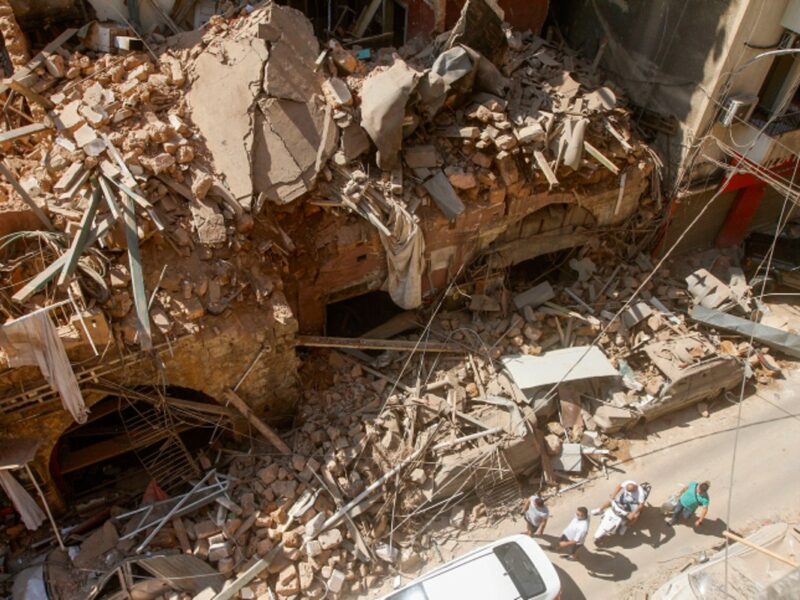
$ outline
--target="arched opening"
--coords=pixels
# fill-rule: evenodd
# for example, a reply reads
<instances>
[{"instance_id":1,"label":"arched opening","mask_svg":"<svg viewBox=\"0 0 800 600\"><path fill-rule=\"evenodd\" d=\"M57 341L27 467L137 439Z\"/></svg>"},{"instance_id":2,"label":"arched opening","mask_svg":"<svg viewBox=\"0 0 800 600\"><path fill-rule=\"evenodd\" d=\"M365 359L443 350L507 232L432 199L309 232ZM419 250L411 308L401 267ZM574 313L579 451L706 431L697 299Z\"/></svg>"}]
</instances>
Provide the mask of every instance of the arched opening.
<instances>
[{"instance_id":1,"label":"arched opening","mask_svg":"<svg viewBox=\"0 0 800 600\"><path fill-rule=\"evenodd\" d=\"M193 390L172 386L164 388L147 386L131 388L105 383L90 390L108 393L103 399L93 405L86 424L71 426L61 435L53 450L50 461L51 475L62 496L76 501L103 493L115 497L138 495L153 480L166 492L172 492L200 473L195 457L201 450L208 447L216 435L227 429L227 411L206 395Z\"/></svg>"}]
</instances>

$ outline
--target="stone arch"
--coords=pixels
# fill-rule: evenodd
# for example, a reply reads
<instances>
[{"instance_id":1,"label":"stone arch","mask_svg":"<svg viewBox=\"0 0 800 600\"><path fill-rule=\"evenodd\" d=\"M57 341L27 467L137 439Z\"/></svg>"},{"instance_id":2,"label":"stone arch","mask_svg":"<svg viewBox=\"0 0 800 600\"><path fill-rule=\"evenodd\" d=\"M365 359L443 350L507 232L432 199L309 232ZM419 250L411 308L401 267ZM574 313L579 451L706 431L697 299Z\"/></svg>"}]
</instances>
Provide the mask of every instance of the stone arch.
<instances>
[{"instance_id":1,"label":"stone arch","mask_svg":"<svg viewBox=\"0 0 800 600\"><path fill-rule=\"evenodd\" d=\"M48 418L34 469L47 492L48 500L59 511L66 507L66 499L75 495L75 487L84 473L83 492L86 482L102 479L104 469L109 465L121 465L156 481L167 490L176 489L186 480L198 474L198 467L192 455L197 431L207 430L208 438L219 424L225 431L232 426L234 414L203 392L176 386L157 387L150 385L126 387L110 382L87 383L82 389L90 415L86 424L77 425L65 411L55 411Z\"/></svg>"},{"instance_id":2,"label":"stone arch","mask_svg":"<svg viewBox=\"0 0 800 600\"><path fill-rule=\"evenodd\" d=\"M494 256L492 264L499 267L512 265L545 254L585 244L590 236L590 232L597 226L597 219L589 209L572 202L550 203L523 217L499 236L488 249L487 253Z\"/></svg>"}]
</instances>

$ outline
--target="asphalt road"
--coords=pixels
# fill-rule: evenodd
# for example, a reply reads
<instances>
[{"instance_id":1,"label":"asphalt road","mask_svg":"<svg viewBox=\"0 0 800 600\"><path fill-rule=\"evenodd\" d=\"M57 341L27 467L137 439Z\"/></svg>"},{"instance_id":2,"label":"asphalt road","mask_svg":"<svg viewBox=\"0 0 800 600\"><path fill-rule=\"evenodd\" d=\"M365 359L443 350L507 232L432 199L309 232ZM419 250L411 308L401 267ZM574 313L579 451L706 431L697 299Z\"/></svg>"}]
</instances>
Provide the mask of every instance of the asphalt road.
<instances>
[{"instance_id":1,"label":"asphalt road","mask_svg":"<svg viewBox=\"0 0 800 600\"><path fill-rule=\"evenodd\" d=\"M800 370L787 374L787 379L757 391L751 390L741 406L741 416L729 524L727 520L731 482L731 461L739 406L731 401L719 400L713 404L709 418L702 418L694 407L664 418L637 431L630 443L629 459L610 470L608 481L601 474L587 485L548 500L551 518L544 536L538 540L551 558L562 580L563 600L613 600L645 597L636 594L637 590L654 590L702 551L707 552L724 541L721 534L727 528L747 534L763 523L784 520L798 522L800 514L800 376ZM574 562L549 549L572 517L577 506L595 507L601 505L619 481L631 479L652 483L651 508L645 509L637 527L597 548L591 539L600 517L592 517L589 539ZM711 480L711 504L707 520L696 530L687 523L671 528L664 523L658 507L679 485L691 481ZM487 528L474 528L459 535L456 540L440 540L444 560L459 556L474 548L507 535L524 532L525 526L520 516L512 516ZM422 572L433 569L432 563L423 567Z\"/></svg>"}]
</instances>

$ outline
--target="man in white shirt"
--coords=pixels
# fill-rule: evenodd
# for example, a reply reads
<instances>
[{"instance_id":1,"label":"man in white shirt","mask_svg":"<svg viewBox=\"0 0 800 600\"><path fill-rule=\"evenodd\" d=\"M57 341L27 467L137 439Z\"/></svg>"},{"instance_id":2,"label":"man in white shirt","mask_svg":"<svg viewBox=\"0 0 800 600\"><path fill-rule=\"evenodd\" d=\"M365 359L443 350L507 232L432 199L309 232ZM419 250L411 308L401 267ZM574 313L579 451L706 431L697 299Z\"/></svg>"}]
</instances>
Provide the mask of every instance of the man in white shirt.
<instances>
[{"instance_id":1,"label":"man in white shirt","mask_svg":"<svg viewBox=\"0 0 800 600\"><path fill-rule=\"evenodd\" d=\"M542 535L549 518L549 510L545 505L544 500L539 496L534 494L528 498L523 503L523 513L527 526L527 531L530 536L538 535Z\"/></svg>"},{"instance_id":2,"label":"man in white shirt","mask_svg":"<svg viewBox=\"0 0 800 600\"><path fill-rule=\"evenodd\" d=\"M559 541L559 547L567 553L568 557L574 559L579 548L583 545L588 533L589 525L589 515L586 507L581 506L577 508L576 515L565 529Z\"/></svg>"},{"instance_id":3,"label":"man in white shirt","mask_svg":"<svg viewBox=\"0 0 800 600\"><path fill-rule=\"evenodd\" d=\"M617 486L607 502L600 507L596 508L592 511L592 515L601 515L610 505L612 500L616 500L617 503L629 512L627 518L631 524L635 523L644 507L646 495L644 489L632 480L627 480Z\"/></svg>"}]
</instances>

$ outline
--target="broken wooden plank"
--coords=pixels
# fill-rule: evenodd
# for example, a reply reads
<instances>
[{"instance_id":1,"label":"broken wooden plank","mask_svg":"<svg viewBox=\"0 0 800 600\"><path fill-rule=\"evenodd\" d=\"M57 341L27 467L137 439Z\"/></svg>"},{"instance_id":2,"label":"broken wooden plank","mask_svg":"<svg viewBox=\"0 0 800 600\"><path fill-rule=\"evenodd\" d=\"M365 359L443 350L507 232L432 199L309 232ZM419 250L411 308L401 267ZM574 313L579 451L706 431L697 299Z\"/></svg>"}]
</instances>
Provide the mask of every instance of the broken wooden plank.
<instances>
[{"instance_id":1,"label":"broken wooden plank","mask_svg":"<svg viewBox=\"0 0 800 600\"><path fill-rule=\"evenodd\" d=\"M291 449L287 445L276 432L259 418L255 414L247 403L231 389L226 389L223 394L227 402L233 405L248 421L257 430L277 449L283 454L288 455L292 453Z\"/></svg>"},{"instance_id":2,"label":"broken wooden plank","mask_svg":"<svg viewBox=\"0 0 800 600\"><path fill-rule=\"evenodd\" d=\"M67 253L67 259L57 282L57 286L63 286L74 272L77 265L78 260L86 246L86 241L89 237L93 220L101 198L101 191L96 180L93 181L94 187L91 199L79 225L79 228Z\"/></svg>"},{"instance_id":3,"label":"broken wooden plank","mask_svg":"<svg viewBox=\"0 0 800 600\"><path fill-rule=\"evenodd\" d=\"M305 335L300 335L296 337L295 345L307 347L338 348L353 348L357 349L409 351L450 353L467 353L464 348L456 345L438 342L419 342L404 340L392 340L357 338L330 337Z\"/></svg>"},{"instance_id":4,"label":"broken wooden plank","mask_svg":"<svg viewBox=\"0 0 800 600\"><path fill-rule=\"evenodd\" d=\"M559 184L558 180L556 176L543 153L539 150L534 150L534 157L539 168L540 168L551 187L555 186Z\"/></svg>"},{"instance_id":5,"label":"broken wooden plank","mask_svg":"<svg viewBox=\"0 0 800 600\"><path fill-rule=\"evenodd\" d=\"M800 563L753 542L745 538L743 538L727 530L723 532L723 536L728 539L756 550L774 559L784 563L795 569L800 568Z\"/></svg>"},{"instance_id":6,"label":"broken wooden plank","mask_svg":"<svg viewBox=\"0 0 800 600\"><path fill-rule=\"evenodd\" d=\"M133 197L129 196L123 199L123 218L122 222L125 230L128 249L129 267L137 324L137 330L139 334L139 343L142 350L147 351L152 350L152 337L148 307L148 299L145 291L143 274L140 255L134 201Z\"/></svg>"},{"instance_id":7,"label":"broken wooden plank","mask_svg":"<svg viewBox=\"0 0 800 600\"><path fill-rule=\"evenodd\" d=\"M9 142L50 129L49 125L42 123L31 123L31 124L20 127L4 132L0 133L0 144Z\"/></svg>"},{"instance_id":8,"label":"broken wooden plank","mask_svg":"<svg viewBox=\"0 0 800 600\"><path fill-rule=\"evenodd\" d=\"M503 427L495 427L490 429L486 429L477 433L472 434L457 438L453 440L436 444L430 449L435 452L441 450L463 443L490 436L504 431Z\"/></svg>"},{"instance_id":9,"label":"broken wooden plank","mask_svg":"<svg viewBox=\"0 0 800 600\"><path fill-rule=\"evenodd\" d=\"M614 174L619 175L620 171L618 167L595 147L587 141L584 141L584 147L587 152L601 164Z\"/></svg>"},{"instance_id":10,"label":"broken wooden plank","mask_svg":"<svg viewBox=\"0 0 800 600\"><path fill-rule=\"evenodd\" d=\"M627 152L632 152L633 148L631 145L616 128L612 125L610 121L606 118L604 120L606 128L612 135L623 147Z\"/></svg>"},{"instance_id":11,"label":"broken wooden plank","mask_svg":"<svg viewBox=\"0 0 800 600\"><path fill-rule=\"evenodd\" d=\"M369 4L363 8L357 19L356 23L352 31L354 38L361 38L374 17L378 9L381 5L381 0L372 0Z\"/></svg>"},{"instance_id":12,"label":"broken wooden plank","mask_svg":"<svg viewBox=\"0 0 800 600\"><path fill-rule=\"evenodd\" d=\"M3 161L0 161L0 172L12 186L25 203L42 223L50 231L55 231L53 224L41 208L35 202L19 183Z\"/></svg>"},{"instance_id":13,"label":"broken wooden plank","mask_svg":"<svg viewBox=\"0 0 800 600\"><path fill-rule=\"evenodd\" d=\"M48 44L33 58L26 65L20 69L16 70L10 80L20 81L27 77L47 59L49 55L59 48L75 34L79 30L75 28L69 28ZM9 89L7 80L0 83L0 95Z\"/></svg>"},{"instance_id":14,"label":"broken wooden plank","mask_svg":"<svg viewBox=\"0 0 800 600\"><path fill-rule=\"evenodd\" d=\"M252 565L242 572L234 579L220 592L211 598L211 600L230 600L236 596L241 589L262 573L283 550L281 545L275 545L264 557L257 560Z\"/></svg>"},{"instance_id":15,"label":"broken wooden plank","mask_svg":"<svg viewBox=\"0 0 800 600\"><path fill-rule=\"evenodd\" d=\"M38 104L48 111L55 108L55 103L35 92L20 82L13 79L8 79L4 82L7 87L23 96L30 102Z\"/></svg>"}]
</instances>

